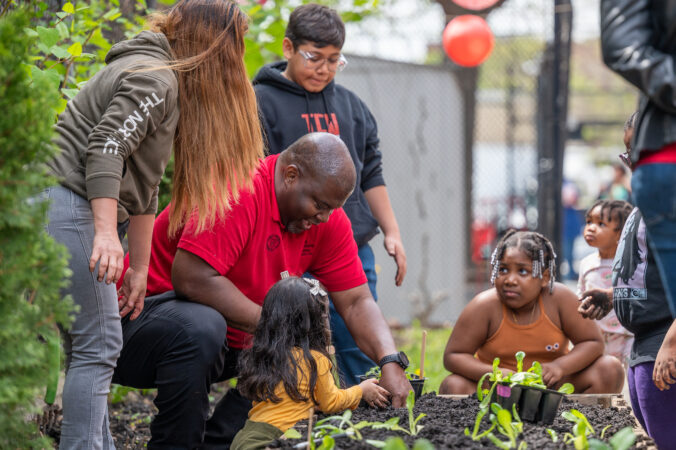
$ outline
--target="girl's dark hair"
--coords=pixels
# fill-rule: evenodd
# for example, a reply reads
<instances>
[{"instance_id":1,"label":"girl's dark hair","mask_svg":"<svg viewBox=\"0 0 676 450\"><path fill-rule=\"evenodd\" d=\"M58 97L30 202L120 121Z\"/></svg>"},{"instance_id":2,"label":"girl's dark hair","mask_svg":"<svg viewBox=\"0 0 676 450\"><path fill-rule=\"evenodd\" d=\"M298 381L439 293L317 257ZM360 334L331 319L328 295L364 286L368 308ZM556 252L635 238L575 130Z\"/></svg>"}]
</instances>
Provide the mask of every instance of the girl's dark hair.
<instances>
[{"instance_id":1,"label":"girl's dark hair","mask_svg":"<svg viewBox=\"0 0 676 450\"><path fill-rule=\"evenodd\" d=\"M502 259L507 248L516 248L522 251L532 259L532 276L542 278L545 270L549 270L550 277L549 288L550 293L552 293L555 279L556 262L555 264L556 254L551 243L546 237L539 233L531 231L519 231L512 229L507 231L497 245L492 255L491 260L492 269L491 278L491 284L494 284L497 277L501 258Z\"/></svg>"},{"instance_id":2,"label":"girl's dark hair","mask_svg":"<svg viewBox=\"0 0 676 450\"><path fill-rule=\"evenodd\" d=\"M291 41L295 50L300 45L310 41L317 47L321 48L332 45L342 50L345 39L345 27L342 20L336 11L326 6L310 3L298 7L291 13L285 34L285 37Z\"/></svg>"},{"instance_id":3,"label":"girl's dark hair","mask_svg":"<svg viewBox=\"0 0 676 450\"><path fill-rule=\"evenodd\" d=\"M308 393L314 403L318 404L314 392L318 377L318 366L310 351L317 351L329 358L328 350L331 340L329 324L328 296L314 280L295 277L290 277L275 283L268 292L264 300L260 319L254 334L252 348L243 351L239 361L239 378L237 386L242 395L253 401L271 401L276 403L282 401L274 392L278 384L282 383L288 396L295 401L302 402L309 400ZM299 384L306 376L310 392L304 393L299 391Z\"/></svg>"},{"instance_id":4,"label":"girl's dark hair","mask_svg":"<svg viewBox=\"0 0 676 450\"><path fill-rule=\"evenodd\" d=\"M621 231L626 221L633 209L632 205L626 201L601 199L596 201L587 211L584 219L589 220L591 213L596 207L600 207L601 211L600 215L602 220L616 221L618 226L614 231Z\"/></svg>"}]
</instances>

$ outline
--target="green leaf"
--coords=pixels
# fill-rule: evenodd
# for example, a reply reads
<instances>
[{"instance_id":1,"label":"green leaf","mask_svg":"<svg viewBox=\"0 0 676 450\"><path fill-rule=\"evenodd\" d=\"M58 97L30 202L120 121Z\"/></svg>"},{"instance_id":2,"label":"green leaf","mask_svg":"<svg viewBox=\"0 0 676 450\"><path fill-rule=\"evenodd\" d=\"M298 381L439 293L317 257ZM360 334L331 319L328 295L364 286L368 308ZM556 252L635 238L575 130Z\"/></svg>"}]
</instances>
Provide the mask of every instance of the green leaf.
<instances>
[{"instance_id":1,"label":"green leaf","mask_svg":"<svg viewBox=\"0 0 676 450\"><path fill-rule=\"evenodd\" d=\"M612 447L607 444L604 442L597 439L590 439L588 442L588 449L591 450L612 450Z\"/></svg>"},{"instance_id":2,"label":"green leaf","mask_svg":"<svg viewBox=\"0 0 676 450\"><path fill-rule=\"evenodd\" d=\"M40 42L48 48L50 48L56 44L59 40L59 33L57 29L52 28L48 28L41 26L36 27L36 31L39 37Z\"/></svg>"},{"instance_id":3,"label":"green leaf","mask_svg":"<svg viewBox=\"0 0 676 450\"><path fill-rule=\"evenodd\" d=\"M113 8L104 14L103 17L104 20L110 20L110 21L114 20L121 15L118 8Z\"/></svg>"},{"instance_id":4,"label":"green leaf","mask_svg":"<svg viewBox=\"0 0 676 450\"><path fill-rule=\"evenodd\" d=\"M67 49L68 53L74 57L79 57L82 53L82 47L81 43L77 42L75 42Z\"/></svg>"},{"instance_id":5,"label":"green leaf","mask_svg":"<svg viewBox=\"0 0 676 450\"><path fill-rule=\"evenodd\" d=\"M60 19L62 20L69 16L69 13L64 12L62 11L58 11L60 12L56 12L56 16Z\"/></svg>"},{"instance_id":6,"label":"green leaf","mask_svg":"<svg viewBox=\"0 0 676 450\"><path fill-rule=\"evenodd\" d=\"M50 49L50 53L60 59L67 59L71 56L67 49L64 48L56 45Z\"/></svg>"},{"instance_id":7,"label":"green leaf","mask_svg":"<svg viewBox=\"0 0 676 450\"><path fill-rule=\"evenodd\" d=\"M386 444L385 443L385 442L380 440L366 439L365 442L370 445L377 448L384 448Z\"/></svg>"},{"instance_id":8,"label":"green leaf","mask_svg":"<svg viewBox=\"0 0 676 450\"><path fill-rule=\"evenodd\" d=\"M408 450L408 447L401 437L391 437L386 440L385 445L383 448L386 450Z\"/></svg>"},{"instance_id":9,"label":"green leaf","mask_svg":"<svg viewBox=\"0 0 676 450\"><path fill-rule=\"evenodd\" d=\"M60 40L63 40L68 38L70 34L68 28L63 22L59 22L56 26L57 31L59 32L59 36Z\"/></svg>"},{"instance_id":10,"label":"green leaf","mask_svg":"<svg viewBox=\"0 0 676 450\"><path fill-rule=\"evenodd\" d=\"M564 383L557 391L565 394L572 394L574 391L574 385L570 383Z\"/></svg>"},{"instance_id":11,"label":"green leaf","mask_svg":"<svg viewBox=\"0 0 676 450\"><path fill-rule=\"evenodd\" d=\"M617 432L613 437L608 440L614 450L626 450L630 448L634 444L636 440L636 436L634 432L631 427L625 427Z\"/></svg>"},{"instance_id":12,"label":"green leaf","mask_svg":"<svg viewBox=\"0 0 676 450\"><path fill-rule=\"evenodd\" d=\"M72 99L79 91L79 89L66 88L62 88L61 91L68 99Z\"/></svg>"},{"instance_id":13,"label":"green leaf","mask_svg":"<svg viewBox=\"0 0 676 450\"><path fill-rule=\"evenodd\" d=\"M26 27L25 29L24 27L24 31L28 37L35 37L39 36L37 32L35 30Z\"/></svg>"},{"instance_id":14,"label":"green leaf","mask_svg":"<svg viewBox=\"0 0 676 450\"><path fill-rule=\"evenodd\" d=\"M332 436L328 435L323 437L322 442L319 448L321 450L330 450L334 449L335 445L335 440Z\"/></svg>"},{"instance_id":15,"label":"green leaf","mask_svg":"<svg viewBox=\"0 0 676 450\"><path fill-rule=\"evenodd\" d=\"M58 87L61 82L61 77L56 70L52 69L42 70L35 66L31 66L31 75L34 80L44 80L50 83L55 87Z\"/></svg>"},{"instance_id":16,"label":"green leaf","mask_svg":"<svg viewBox=\"0 0 676 450\"><path fill-rule=\"evenodd\" d=\"M300 439L303 437L301 433L297 430L294 428L289 428L282 436L288 439Z\"/></svg>"},{"instance_id":17,"label":"green leaf","mask_svg":"<svg viewBox=\"0 0 676 450\"><path fill-rule=\"evenodd\" d=\"M546 431L554 443L555 443L558 441L558 437L557 433L553 429L547 428L546 427Z\"/></svg>"},{"instance_id":18,"label":"green leaf","mask_svg":"<svg viewBox=\"0 0 676 450\"><path fill-rule=\"evenodd\" d=\"M420 439L416 440L413 446L413 450L435 450L434 446L429 440L425 439Z\"/></svg>"},{"instance_id":19,"label":"green leaf","mask_svg":"<svg viewBox=\"0 0 676 450\"><path fill-rule=\"evenodd\" d=\"M62 8L63 11L70 14L74 14L75 12L75 10L73 4L70 2L68 2L64 4Z\"/></svg>"},{"instance_id":20,"label":"green leaf","mask_svg":"<svg viewBox=\"0 0 676 450\"><path fill-rule=\"evenodd\" d=\"M521 351L520 351L515 354L515 357L517 361L517 372L522 372L523 370L523 361L525 357L525 352Z\"/></svg>"}]
</instances>

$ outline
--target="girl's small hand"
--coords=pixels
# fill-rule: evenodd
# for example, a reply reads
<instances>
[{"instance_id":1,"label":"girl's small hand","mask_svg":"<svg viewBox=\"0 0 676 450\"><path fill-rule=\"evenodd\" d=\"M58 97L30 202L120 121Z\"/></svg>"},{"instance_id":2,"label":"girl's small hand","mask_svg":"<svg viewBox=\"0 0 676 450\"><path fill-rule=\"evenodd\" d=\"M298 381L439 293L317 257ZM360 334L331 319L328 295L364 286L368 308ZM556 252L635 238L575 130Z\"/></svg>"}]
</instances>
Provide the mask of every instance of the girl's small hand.
<instances>
[{"instance_id":1,"label":"girl's small hand","mask_svg":"<svg viewBox=\"0 0 676 450\"><path fill-rule=\"evenodd\" d=\"M385 408L389 403L388 399L389 397L389 392L378 385L379 381L376 379L368 379L359 384L362 391L362 399L372 407Z\"/></svg>"},{"instance_id":2,"label":"girl's small hand","mask_svg":"<svg viewBox=\"0 0 676 450\"><path fill-rule=\"evenodd\" d=\"M97 261L99 264L97 279L100 282L104 281L104 277L107 273L105 280L106 284L117 283L122 273L124 253L118 236L116 232L95 232L92 248L92 253L89 264L90 272L94 272Z\"/></svg>"},{"instance_id":3,"label":"girl's small hand","mask_svg":"<svg viewBox=\"0 0 676 450\"><path fill-rule=\"evenodd\" d=\"M550 388L554 386L563 378L564 374L562 369L554 362L548 363L542 363L542 375L543 381L546 386Z\"/></svg>"},{"instance_id":4,"label":"girl's small hand","mask_svg":"<svg viewBox=\"0 0 676 450\"><path fill-rule=\"evenodd\" d=\"M120 312L120 316L124 317L128 314L133 311L130 320L135 320L143 310L147 284L147 279L148 269L136 270L129 267L124 276L122 284L118 292L118 304Z\"/></svg>"}]
</instances>

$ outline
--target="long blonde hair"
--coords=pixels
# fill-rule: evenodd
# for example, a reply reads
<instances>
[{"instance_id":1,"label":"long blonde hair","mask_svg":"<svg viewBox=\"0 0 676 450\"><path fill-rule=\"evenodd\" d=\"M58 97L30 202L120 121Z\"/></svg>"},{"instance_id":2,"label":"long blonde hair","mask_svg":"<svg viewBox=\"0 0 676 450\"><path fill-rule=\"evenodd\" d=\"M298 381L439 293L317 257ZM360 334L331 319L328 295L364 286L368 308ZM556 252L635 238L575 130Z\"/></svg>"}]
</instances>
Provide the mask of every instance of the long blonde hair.
<instances>
[{"instance_id":1,"label":"long blonde hair","mask_svg":"<svg viewBox=\"0 0 676 450\"><path fill-rule=\"evenodd\" d=\"M248 29L248 18L235 3L225 0L180 0L168 13L151 16L148 23L152 31L163 33L168 38L175 60L166 66L176 71L178 78L180 115L174 142L175 166L173 180L169 234L173 236L194 212L197 216L196 233L212 226L216 218L229 210L231 203L238 199L240 190L251 188L253 172L263 154L263 145L255 93L248 78L243 58L245 49L244 36Z\"/></svg>"}]
</instances>

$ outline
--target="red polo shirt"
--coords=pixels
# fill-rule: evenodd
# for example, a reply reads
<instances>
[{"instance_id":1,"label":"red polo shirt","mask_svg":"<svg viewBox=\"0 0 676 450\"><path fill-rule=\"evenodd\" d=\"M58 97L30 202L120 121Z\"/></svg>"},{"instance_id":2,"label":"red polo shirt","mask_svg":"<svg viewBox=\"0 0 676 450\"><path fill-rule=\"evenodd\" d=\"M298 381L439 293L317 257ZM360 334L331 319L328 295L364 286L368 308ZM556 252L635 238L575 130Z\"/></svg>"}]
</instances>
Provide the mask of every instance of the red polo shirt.
<instances>
[{"instance_id":1,"label":"red polo shirt","mask_svg":"<svg viewBox=\"0 0 676 450\"><path fill-rule=\"evenodd\" d=\"M281 222L274 186L275 165L279 155L273 155L263 159L255 176L253 192L244 193L225 218L217 221L213 229L195 235L189 230L194 230L194 222L190 220L174 239L167 239L169 206L155 220L147 289L147 295L156 295L173 289L171 281L171 267L177 247L190 252L201 258L238 287L251 300L261 306L270 287L281 278L281 273L286 271L293 276L301 276L306 272L312 273L330 292L351 289L367 282L357 250L349 220L342 209L335 210L330 216L328 222L313 226L303 233L295 234L287 232ZM243 348L249 340L249 334L233 328L228 328L228 345L233 348Z\"/></svg>"}]
</instances>

